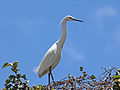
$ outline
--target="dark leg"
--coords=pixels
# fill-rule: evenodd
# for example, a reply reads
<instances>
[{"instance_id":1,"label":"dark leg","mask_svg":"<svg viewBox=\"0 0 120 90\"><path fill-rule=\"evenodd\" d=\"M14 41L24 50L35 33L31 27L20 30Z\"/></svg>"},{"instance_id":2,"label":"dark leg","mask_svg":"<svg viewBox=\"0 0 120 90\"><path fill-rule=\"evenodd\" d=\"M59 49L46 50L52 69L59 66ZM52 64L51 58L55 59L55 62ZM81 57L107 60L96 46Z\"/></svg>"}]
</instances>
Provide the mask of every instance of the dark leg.
<instances>
[{"instance_id":1,"label":"dark leg","mask_svg":"<svg viewBox=\"0 0 120 90\"><path fill-rule=\"evenodd\" d=\"M51 70L51 66L49 69L48 75L48 79L49 85L48 90L51 90L50 82L50 78Z\"/></svg>"},{"instance_id":2,"label":"dark leg","mask_svg":"<svg viewBox=\"0 0 120 90\"><path fill-rule=\"evenodd\" d=\"M51 65L50 67L50 74L52 78L53 82L54 83L55 83L51 70Z\"/></svg>"},{"instance_id":3,"label":"dark leg","mask_svg":"<svg viewBox=\"0 0 120 90\"><path fill-rule=\"evenodd\" d=\"M51 76L52 78L54 84L55 82L55 81L51 72Z\"/></svg>"},{"instance_id":4,"label":"dark leg","mask_svg":"<svg viewBox=\"0 0 120 90\"><path fill-rule=\"evenodd\" d=\"M50 70L48 73L48 80L50 86Z\"/></svg>"}]
</instances>

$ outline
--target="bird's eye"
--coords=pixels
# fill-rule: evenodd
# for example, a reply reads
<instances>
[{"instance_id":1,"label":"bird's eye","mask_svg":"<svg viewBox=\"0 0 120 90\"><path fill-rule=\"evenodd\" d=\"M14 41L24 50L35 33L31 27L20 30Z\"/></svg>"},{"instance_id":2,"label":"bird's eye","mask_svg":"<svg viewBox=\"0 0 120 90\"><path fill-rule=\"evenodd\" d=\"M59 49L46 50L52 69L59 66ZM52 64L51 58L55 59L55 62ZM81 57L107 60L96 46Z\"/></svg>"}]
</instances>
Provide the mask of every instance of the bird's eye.
<instances>
[{"instance_id":1,"label":"bird's eye","mask_svg":"<svg viewBox=\"0 0 120 90\"><path fill-rule=\"evenodd\" d=\"M72 19L72 17L69 17L69 19Z\"/></svg>"}]
</instances>

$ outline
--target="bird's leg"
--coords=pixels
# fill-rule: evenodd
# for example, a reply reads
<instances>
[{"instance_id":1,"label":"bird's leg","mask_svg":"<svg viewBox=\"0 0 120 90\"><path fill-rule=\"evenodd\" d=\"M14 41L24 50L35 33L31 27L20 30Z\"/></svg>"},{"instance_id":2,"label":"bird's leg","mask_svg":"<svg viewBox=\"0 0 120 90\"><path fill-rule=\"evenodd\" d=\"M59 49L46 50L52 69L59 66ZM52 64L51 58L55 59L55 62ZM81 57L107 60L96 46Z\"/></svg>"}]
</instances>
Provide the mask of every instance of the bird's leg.
<instances>
[{"instance_id":1,"label":"bird's leg","mask_svg":"<svg viewBox=\"0 0 120 90\"><path fill-rule=\"evenodd\" d=\"M50 70L48 73L48 80L50 86Z\"/></svg>"},{"instance_id":2,"label":"bird's leg","mask_svg":"<svg viewBox=\"0 0 120 90\"><path fill-rule=\"evenodd\" d=\"M50 74L52 78L53 82L54 84L55 82L55 81L52 74L51 69L51 65L50 67Z\"/></svg>"},{"instance_id":3,"label":"bird's leg","mask_svg":"<svg viewBox=\"0 0 120 90\"><path fill-rule=\"evenodd\" d=\"M50 82L50 78L51 70L51 66L50 66L48 74L48 81L49 83L48 90L51 90Z\"/></svg>"},{"instance_id":4,"label":"bird's leg","mask_svg":"<svg viewBox=\"0 0 120 90\"><path fill-rule=\"evenodd\" d=\"M52 78L54 84L55 82L55 81L51 72L51 76Z\"/></svg>"}]
</instances>

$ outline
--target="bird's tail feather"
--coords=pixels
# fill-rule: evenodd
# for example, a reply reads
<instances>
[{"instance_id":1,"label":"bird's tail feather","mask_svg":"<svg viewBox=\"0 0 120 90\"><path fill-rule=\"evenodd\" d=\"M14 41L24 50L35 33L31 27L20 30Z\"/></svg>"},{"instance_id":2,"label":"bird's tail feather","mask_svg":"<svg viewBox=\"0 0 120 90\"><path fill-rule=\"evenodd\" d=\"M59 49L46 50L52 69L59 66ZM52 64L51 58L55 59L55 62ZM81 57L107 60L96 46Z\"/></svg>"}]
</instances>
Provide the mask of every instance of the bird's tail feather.
<instances>
[{"instance_id":1,"label":"bird's tail feather","mask_svg":"<svg viewBox=\"0 0 120 90\"><path fill-rule=\"evenodd\" d=\"M36 73L38 73L38 67L36 67L32 70Z\"/></svg>"}]
</instances>

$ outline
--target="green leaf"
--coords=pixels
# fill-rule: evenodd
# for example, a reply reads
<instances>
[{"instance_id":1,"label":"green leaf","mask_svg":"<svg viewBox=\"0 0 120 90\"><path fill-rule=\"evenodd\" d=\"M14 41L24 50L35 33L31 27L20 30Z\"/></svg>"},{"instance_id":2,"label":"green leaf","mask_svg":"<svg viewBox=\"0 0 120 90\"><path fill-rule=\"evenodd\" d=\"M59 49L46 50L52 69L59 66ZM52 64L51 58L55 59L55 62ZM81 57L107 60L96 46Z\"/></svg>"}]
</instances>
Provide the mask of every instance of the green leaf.
<instances>
[{"instance_id":1,"label":"green leaf","mask_svg":"<svg viewBox=\"0 0 120 90\"><path fill-rule=\"evenodd\" d=\"M39 85L39 90L42 90L42 85Z\"/></svg>"},{"instance_id":2,"label":"green leaf","mask_svg":"<svg viewBox=\"0 0 120 90\"><path fill-rule=\"evenodd\" d=\"M13 63L13 68L16 69L18 65L18 61L17 61Z\"/></svg>"},{"instance_id":3,"label":"green leaf","mask_svg":"<svg viewBox=\"0 0 120 90\"><path fill-rule=\"evenodd\" d=\"M52 90L55 90L53 87Z\"/></svg>"},{"instance_id":4,"label":"green leaf","mask_svg":"<svg viewBox=\"0 0 120 90\"><path fill-rule=\"evenodd\" d=\"M83 69L83 67L80 67L80 71L84 70Z\"/></svg>"},{"instance_id":5,"label":"green leaf","mask_svg":"<svg viewBox=\"0 0 120 90\"><path fill-rule=\"evenodd\" d=\"M39 86L37 84L36 89L39 89Z\"/></svg>"},{"instance_id":6,"label":"green leaf","mask_svg":"<svg viewBox=\"0 0 120 90\"><path fill-rule=\"evenodd\" d=\"M115 75L114 77L113 75L113 79L120 79L120 75Z\"/></svg>"},{"instance_id":7,"label":"green leaf","mask_svg":"<svg viewBox=\"0 0 120 90\"><path fill-rule=\"evenodd\" d=\"M8 66L12 66L12 64L9 64L8 62L4 64L2 68L2 69Z\"/></svg>"},{"instance_id":8,"label":"green leaf","mask_svg":"<svg viewBox=\"0 0 120 90\"><path fill-rule=\"evenodd\" d=\"M9 78L10 80L13 79L14 75L10 75Z\"/></svg>"},{"instance_id":9,"label":"green leaf","mask_svg":"<svg viewBox=\"0 0 120 90\"><path fill-rule=\"evenodd\" d=\"M24 75L20 77L24 78L26 81L26 75L24 74Z\"/></svg>"},{"instance_id":10,"label":"green leaf","mask_svg":"<svg viewBox=\"0 0 120 90\"><path fill-rule=\"evenodd\" d=\"M27 86L28 86L29 80L27 80L25 81Z\"/></svg>"},{"instance_id":11,"label":"green leaf","mask_svg":"<svg viewBox=\"0 0 120 90\"><path fill-rule=\"evenodd\" d=\"M8 90L8 88L4 88L4 90Z\"/></svg>"},{"instance_id":12,"label":"green leaf","mask_svg":"<svg viewBox=\"0 0 120 90\"><path fill-rule=\"evenodd\" d=\"M12 81L9 79L8 78L5 82L7 83L5 84L8 84Z\"/></svg>"},{"instance_id":13,"label":"green leaf","mask_svg":"<svg viewBox=\"0 0 120 90\"><path fill-rule=\"evenodd\" d=\"M120 74L120 69L117 69L118 72L116 73Z\"/></svg>"},{"instance_id":14,"label":"green leaf","mask_svg":"<svg viewBox=\"0 0 120 90\"><path fill-rule=\"evenodd\" d=\"M118 72L120 72L120 69L117 69Z\"/></svg>"},{"instance_id":15,"label":"green leaf","mask_svg":"<svg viewBox=\"0 0 120 90\"><path fill-rule=\"evenodd\" d=\"M89 77L92 79L96 79L97 78L93 75Z\"/></svg>"},{"instance_id":16,"label":"green leaf","mask_svg":"<svg viewBox=\"0 0 120 90\"><path fill-rule=\"evenodd\" d=\"M70 74L67 76L70 78L73 76Z\"/></svg>"}]
</instances>

